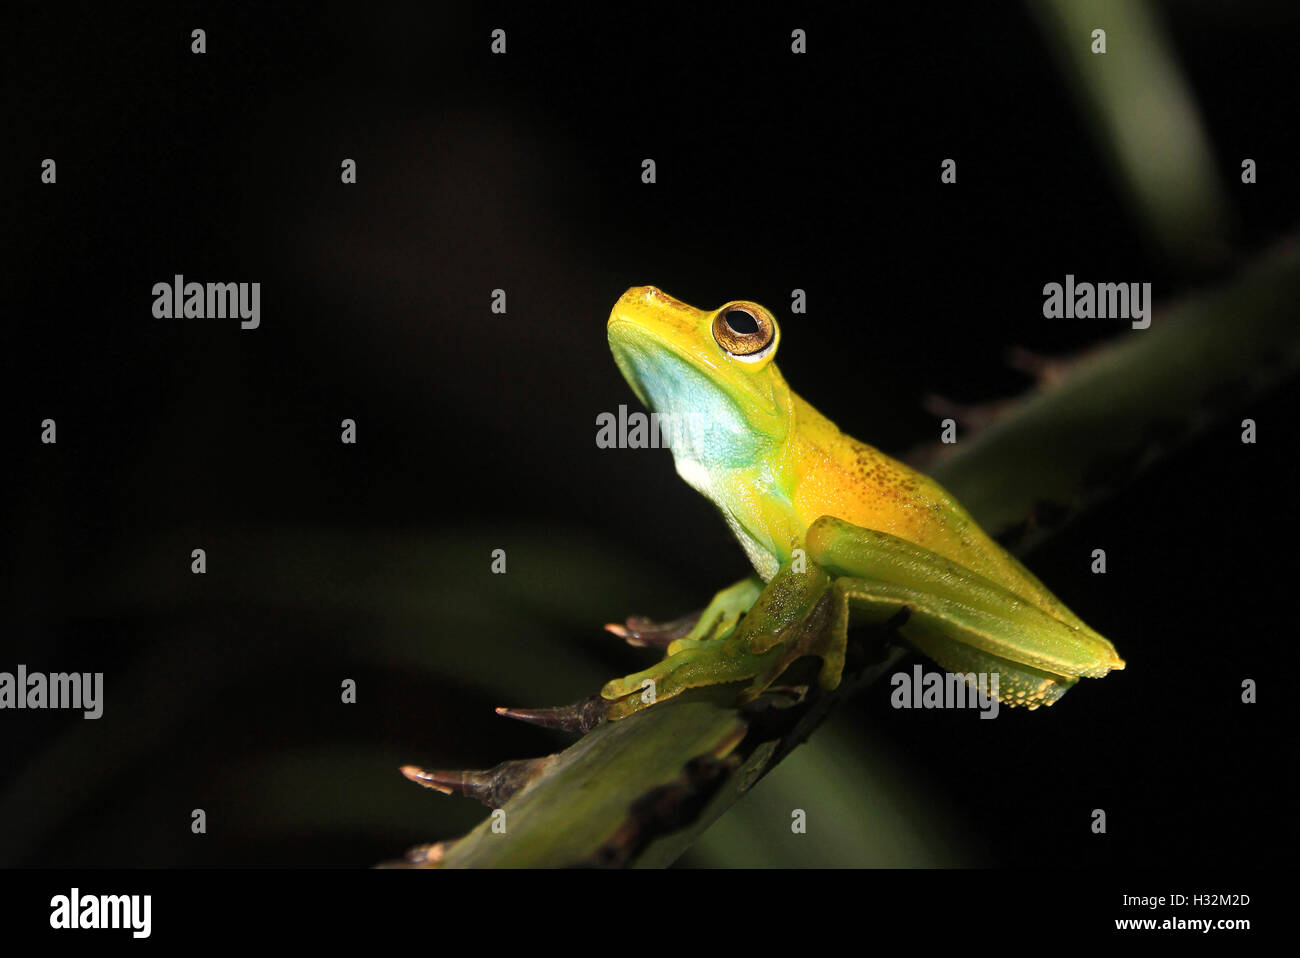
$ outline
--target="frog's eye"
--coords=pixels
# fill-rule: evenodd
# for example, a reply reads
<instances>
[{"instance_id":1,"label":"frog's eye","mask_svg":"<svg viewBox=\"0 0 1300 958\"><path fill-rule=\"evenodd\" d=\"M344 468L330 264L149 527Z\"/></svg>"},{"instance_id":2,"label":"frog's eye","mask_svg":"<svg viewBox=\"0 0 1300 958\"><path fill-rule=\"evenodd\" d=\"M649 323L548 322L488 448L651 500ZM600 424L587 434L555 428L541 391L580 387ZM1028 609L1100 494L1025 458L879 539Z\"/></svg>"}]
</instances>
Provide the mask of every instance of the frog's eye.
<instances>
[{"instance_id":1,"label":"frog's eye","mask_svg":"<svg viewBox=\"0 0 1300 958\"><path fill-rule=\"evenodd\" d=\"M731 356L746 362L756 362L766 356L774 345L776 338L776 323L771 314L764 308L754 303L738 302L729 304L720 310L713 323L712 332L717 344Z\"/></svg>"}]
</instances>

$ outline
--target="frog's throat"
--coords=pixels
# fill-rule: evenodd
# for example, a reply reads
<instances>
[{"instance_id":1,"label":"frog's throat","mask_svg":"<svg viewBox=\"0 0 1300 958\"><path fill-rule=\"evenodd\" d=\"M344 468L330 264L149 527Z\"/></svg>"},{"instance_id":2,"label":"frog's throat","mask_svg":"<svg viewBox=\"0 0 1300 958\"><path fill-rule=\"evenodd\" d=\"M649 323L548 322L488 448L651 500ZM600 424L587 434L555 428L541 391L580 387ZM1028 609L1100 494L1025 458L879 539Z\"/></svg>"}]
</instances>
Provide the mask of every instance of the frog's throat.
<instances>
[{"instance_id":1,"label":"frog's throat","mask_svg":"<svg viewBox=\"0 0 1300 958\"><path fill-rule=\"evenodd\" d=\"M802 538L798 520L788 496L767 463L721 472L706 468L683 451L674 449L676 471L684 481L715 504L758 574L766 581L771 579Z\"/></svg>"},{"instance_id":2,"label":"frog's throat","mask_svg":"<svg viewBox=\"0 0 1300 958\"><path fill-rule=\"evenodd\" d=\"M661 427L672 431L672 446L690 446L688 457L711 469L730 468L748 464L773 444L783 440L788 430L788 390L773 364L756 374L716 365L671 342L657 338L652 332L619 323L617 335L611 337L611 348L621 373L642 402L659 417Z\"/></svg>"}]
</instances>

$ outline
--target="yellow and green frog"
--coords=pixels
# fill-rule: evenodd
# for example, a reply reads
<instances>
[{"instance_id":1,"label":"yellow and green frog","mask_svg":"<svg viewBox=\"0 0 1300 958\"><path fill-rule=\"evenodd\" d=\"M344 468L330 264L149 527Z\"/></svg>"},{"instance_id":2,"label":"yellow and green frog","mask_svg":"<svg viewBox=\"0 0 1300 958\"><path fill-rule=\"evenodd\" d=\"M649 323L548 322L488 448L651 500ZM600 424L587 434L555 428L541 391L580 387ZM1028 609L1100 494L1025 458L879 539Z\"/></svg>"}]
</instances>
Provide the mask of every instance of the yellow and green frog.
<instances>
[{"instance_id":1,"label":"yellow and green frog","mask_svg":"<svg viewBox=\"0 0 1300 958\"><path fill-rule=\"evenodd\" d=\"M640 401L671 420L671 450L679 476L717 505L757 573L717 593L694 625L670 642L664 660L643 671L610 682L601 690L616 720L693 687L744 682L739 701L755 699L801 657L820 658L819 685L834 690L843 670L849 623L897 621L899 634L943 668L954 673L997 675L998 701L1030 708L1052 704L1081 677L1100 677L1125 665L1112 644L1077 617L1028 570L981 529L961 505L935 481L848 435L791 390L774 362L782 334L771 311L752 301L732 301L713 311L696 309L651 286L631 288L616 302L606 331L615 362ZM611 630L635 640L634 628L611 625Z\"/></svg>"}]
</instances>

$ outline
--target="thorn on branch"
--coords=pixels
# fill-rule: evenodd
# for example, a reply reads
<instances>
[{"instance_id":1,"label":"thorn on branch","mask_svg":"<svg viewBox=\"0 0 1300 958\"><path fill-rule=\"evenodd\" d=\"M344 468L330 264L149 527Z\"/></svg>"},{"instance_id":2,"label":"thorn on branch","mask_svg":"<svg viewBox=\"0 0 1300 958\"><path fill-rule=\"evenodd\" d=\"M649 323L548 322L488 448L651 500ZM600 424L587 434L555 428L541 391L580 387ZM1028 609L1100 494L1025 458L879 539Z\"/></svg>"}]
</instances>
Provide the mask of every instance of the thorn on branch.
<instances>
[{"instance_id":1,"label":"thorn on branch","mask_svg":"<svg viewBox=\"0 0 1300 958\"><path fill-rule=\"evenodd\" d=\"M571 705L562 707L530 709L510 708L503 707L495 709L498 715L539 726L576 734L585 734L603 722L611 703L597 692Z\"/></svg>"},{"instance_id":2,"label":"thorn on branch","mask_svg":"<svg viewBox=\"0 0 1300 958\"><path fill-rule=\"evenodd\" d=\"M488 770L427 770L411 765L401 767L401 773L410 781L445 794L459 794L477 800L491 808L499 808L527 784L545 772L556 761L557 755L549 755L540 758L506 761Z\"/></svg>"},{"instance_id":3,"label":"thorn on branch","mask_svg":"<svg viewBox=\"0 0 1300 958\"><path fill-rule=\"evenodd\" d=\"M674 641L687 635L698 622L702 613L701 609L665 623L657 623L645 617L637 616L629 616L623 625L612 623L604 626L605 630L623 639L630 645L637 647L665 648Z\"/></svg>"}]
</instances>

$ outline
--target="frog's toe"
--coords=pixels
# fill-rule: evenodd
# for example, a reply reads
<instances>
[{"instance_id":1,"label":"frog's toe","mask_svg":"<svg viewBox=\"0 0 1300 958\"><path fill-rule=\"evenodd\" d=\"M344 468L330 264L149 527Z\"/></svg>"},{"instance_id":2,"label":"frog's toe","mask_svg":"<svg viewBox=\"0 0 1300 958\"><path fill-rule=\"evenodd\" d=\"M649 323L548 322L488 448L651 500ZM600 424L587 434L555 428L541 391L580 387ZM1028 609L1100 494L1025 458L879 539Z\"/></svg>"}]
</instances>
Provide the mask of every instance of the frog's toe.
<instances>
[{"instance_id":1,"label":"frog's toe","mask_svg":"<svg viewBox=\"0 0 1300 958\"><path fill-rule=\"evenodd\" d=\"M607 719L617 720L653 704L662 698L677 694L681 689L673 679L675 666L669 664L673 656L650 668L609 682L601 689L601 697L612 701L607 712Z\"/></svg>"},{"instance_id":2,"label":"frog's toe","mask_svg":"<svg viewBox=\"0 0 1300 958\"><path fill-rule=\"evenodd\" d=\"M647 670L642 672L629 675L622 678L610 680L601 689L601 697L607 700L614 700L621 699L645 687L644 682L649 678L648 673L653 670Z\"/></svg>"},{"instance_id":3,"label":"frog's toe","mask_svg":"<svg viewBox=\"0 0 1300 958\"><path fill-rule=\"evenodd\" d=\"M738 652L734 647L714 641L684 640L674 643L674 651L655 666L607 683L600 692L603 698L617 700L610 707L607 718L616 719L692 688L748 681L766 670L770 665L769 657L756 657Z\"/></svg>"},{"instance_id":4,"label":"frog's toe","mask_svg":"<svg viewBox=\"0 0 1300 958\"><path fill-rule=\"evenodd\" d=\"M658 700L670 697L690 686L689 677L699 653L695 650L687 650L669 656L650 668L609 682L601 689L601 696L606 699L624 699L631 696L641 699L648 705Z\"/></svg>"},{"instance_id":5,"label":"frog's toe","mask_svg":"<svg viewBox=\"0 0 1300 958\"><path fill-rule=\"evenodd\" d=\"M667 648L666 653L669 657L673 656L685 651L692 650L699 651L709 646L716 640L708 639L680 638L671 643Z\"/></svg>"}]
</instances>

